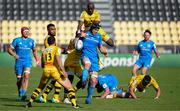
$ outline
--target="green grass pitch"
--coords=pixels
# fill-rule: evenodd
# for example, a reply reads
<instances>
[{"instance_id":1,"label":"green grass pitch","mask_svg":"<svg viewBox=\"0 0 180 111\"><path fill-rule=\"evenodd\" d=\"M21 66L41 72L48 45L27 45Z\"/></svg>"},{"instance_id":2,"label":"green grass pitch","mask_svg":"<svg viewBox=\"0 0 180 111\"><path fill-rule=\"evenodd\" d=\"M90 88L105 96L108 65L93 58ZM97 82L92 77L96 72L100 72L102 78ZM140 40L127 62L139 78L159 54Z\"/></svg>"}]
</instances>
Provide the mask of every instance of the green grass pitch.
<instances>
[{"instance_id":1,"label":"green grass pitch","mask_svg":"<svg viewBox=\"0 0 180 111\"><path fill-rule=\"evenodd\" d=\"M154 100L153 98L155 94L155 91L151 88L147 89L145 93L137 93L137 96L141 98L137 100L129 99L97 99L93 98L92 103L93 104L87 105L84 103L86 94L86 89L82 90L80 90L77 94L77 98L79 105L83 107L83 108L77 110L80 111L120 111L125 110L123 111L133 110L137 111L138 110L155 110L153 111L162 110L169 110L171 111L176 110L180 110L180 68L158 68L152 67L150 70L149 74L153 75L158 82L161 88L161 96L159 100ZM21 111L19 110L28 111L67 111L76 110L69 105L61 103L56 104L52 103L45 103L43 104L34 102L32 108L27 109L23 106L27 103L23 102L17 101L17 91L15 83L16 83L16 80L13 68L5 67L0 67L0 111ZM118 77L120 86L124 86L125 89L127 89L128 83L131 76L130 71L131 73L131 68L114 68L110 67L110 68L105 69L99 73L112 73L116 75ZM33 68L31 72L30 79L30 85L28 91L28 99L32 92L37 86L39 82L42 70L39 68ZM99 94L95 92L93 96L97 96L101 94ZM47 97L51 99L52 93ZM63 98L63 92L60 97Z\"/></svg>"}]
</instances>

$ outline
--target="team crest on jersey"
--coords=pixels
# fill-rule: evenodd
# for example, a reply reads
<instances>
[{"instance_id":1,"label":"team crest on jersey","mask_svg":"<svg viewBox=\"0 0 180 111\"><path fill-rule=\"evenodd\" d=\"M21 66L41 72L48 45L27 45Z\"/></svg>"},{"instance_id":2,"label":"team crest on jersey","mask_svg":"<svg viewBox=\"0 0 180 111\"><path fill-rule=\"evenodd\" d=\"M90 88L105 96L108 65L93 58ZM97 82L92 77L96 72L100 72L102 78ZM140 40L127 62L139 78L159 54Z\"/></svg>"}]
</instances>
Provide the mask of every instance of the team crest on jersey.
<instances>
[{"instance_id":1,"label":"team crest on jersey","mask_svg":"<svg viewBox=\"0 0 180 111\"><path fill-rule=\"evenodd\" d=\"M146 46L149 48L152 46L149 44Z\"/></svg>"}]
</instances>

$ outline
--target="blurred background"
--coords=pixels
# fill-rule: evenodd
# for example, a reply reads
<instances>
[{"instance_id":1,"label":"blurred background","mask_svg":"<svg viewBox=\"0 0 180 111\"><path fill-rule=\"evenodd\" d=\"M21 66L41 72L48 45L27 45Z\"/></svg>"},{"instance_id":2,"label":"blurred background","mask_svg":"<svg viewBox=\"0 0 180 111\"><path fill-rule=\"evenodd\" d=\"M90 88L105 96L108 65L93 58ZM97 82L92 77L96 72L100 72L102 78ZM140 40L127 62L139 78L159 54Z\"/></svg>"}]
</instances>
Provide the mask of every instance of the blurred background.
<instances>
[{"instance_id":1,"label":"blurred background","mask_svg":"<svg viewBox=\"0 0 180 111\"><path fill-rule=\"evenodd\" d=\"M90 0L95 3L95 7L101 14L101 24L104 28L107 33L111 36L115 42L116 47L112 48L109 48L108 52L115 53L131 53L135 46L139 41L143 39L142 35L145 29L150 29L152 33L152 39L157 45L160 53L166 53L170 54L175 53L180 53L180 0ZM32 36L35 40L40 51L43 46L43 41L47 34L46 26L50 23L54 23L57 28L57 40L61 45L66 46L71 38L74 38L80 14L86 7L88 0L0 0L0 48L1 52L5 52L7 49L7 45L11 42L13 38L20 36L20 30L22 26L27 26L31 28Z\"/></svg>"}]
</instances>

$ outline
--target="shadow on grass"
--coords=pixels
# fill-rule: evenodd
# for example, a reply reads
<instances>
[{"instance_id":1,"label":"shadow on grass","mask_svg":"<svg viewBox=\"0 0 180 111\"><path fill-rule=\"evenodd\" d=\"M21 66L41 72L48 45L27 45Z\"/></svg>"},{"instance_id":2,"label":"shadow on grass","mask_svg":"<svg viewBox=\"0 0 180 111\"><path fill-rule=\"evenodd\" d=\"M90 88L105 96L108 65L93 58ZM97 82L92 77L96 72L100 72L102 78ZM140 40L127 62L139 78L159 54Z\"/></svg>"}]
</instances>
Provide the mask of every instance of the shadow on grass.
<instances>
[{"instance_id":1,"label":"shadow on grass","mask_svg":"<svg viewBox=\"0 0 180 111\"><path fill-rule=\"evenodd\" d=\"M44 109L48 108L46 109L57 108L62 108L71 109L72 108L71 105L58 104L56 105L50 106L52 105L48 105L40 104L42 105L38 104L34 104L33 103L32 108L46 108ZM31 107L29 108L24 107L26 106L26 102L25 104L2 104L2 106L13 107L17 107L22 108L31 109Z\"/></svg>"},{"instance_id":2,"label":"shadow on grass","mask_svg":"<svg viewBox=\"0 0 180 111\"><path fill-rule=\"evenodd\" d=\"M26 101L21 101L16 98L17 99L13 98L0 98L0 101L7 102L28 102Z\"/></svg>"},{"instance_id":3,"label":"shadow on grass","mask_svg":"<svg viewBox=\"0 0 180 111\"><path fill-rule=\"evenodd\" d=\"M77 96L77 98L86 98L86 96ZM101 97L99 96L93 96L93 98L97 97Z\"/></svg>"}]
</instances>

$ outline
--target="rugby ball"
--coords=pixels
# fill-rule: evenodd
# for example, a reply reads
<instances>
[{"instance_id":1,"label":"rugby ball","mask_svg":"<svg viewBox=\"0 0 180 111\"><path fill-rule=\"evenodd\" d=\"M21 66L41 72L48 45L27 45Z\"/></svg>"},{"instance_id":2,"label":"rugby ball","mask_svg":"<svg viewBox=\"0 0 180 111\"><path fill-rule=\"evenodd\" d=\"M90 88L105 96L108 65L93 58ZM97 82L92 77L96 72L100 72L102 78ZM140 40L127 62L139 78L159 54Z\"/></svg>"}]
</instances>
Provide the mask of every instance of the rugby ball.
<instances>
[{"instance_id":1,"label":"rugby ball","mask_svg":"<svg viewBox=\"0 0 180 111\"><path fill-rule=\"evenodd\" d=\"M75 49L79 51L81 51L83 47L83 41L80 39L78 39L75 43Z\"/></svg>"},{"instance_id":2,"label":"rugby ball","mask_svg":"<svg viewBox=\"0 0 180 111\"><path fill-rule=\"evenodd\" d=\"M113 94L110 94L106 96L106 99L112 99L113 98Z\"/></svg>"}]
</instances>

